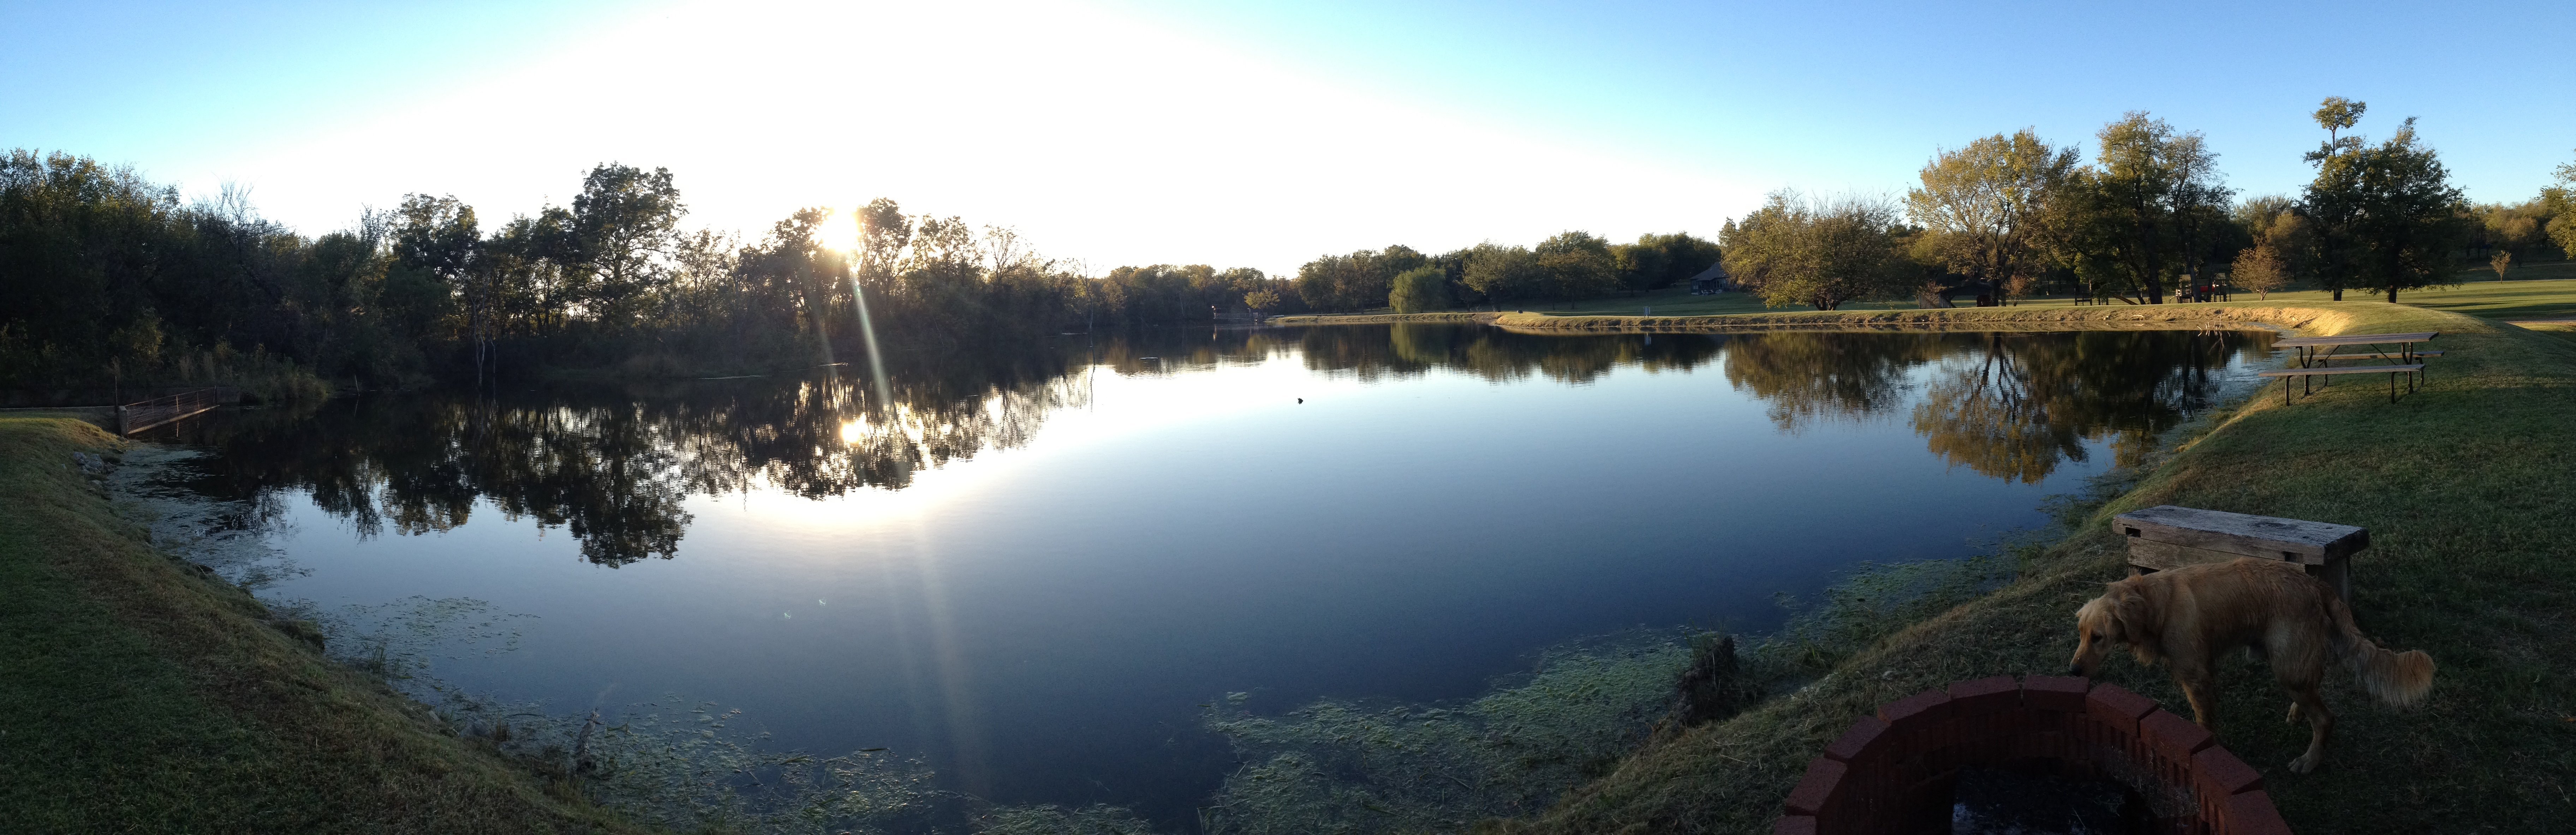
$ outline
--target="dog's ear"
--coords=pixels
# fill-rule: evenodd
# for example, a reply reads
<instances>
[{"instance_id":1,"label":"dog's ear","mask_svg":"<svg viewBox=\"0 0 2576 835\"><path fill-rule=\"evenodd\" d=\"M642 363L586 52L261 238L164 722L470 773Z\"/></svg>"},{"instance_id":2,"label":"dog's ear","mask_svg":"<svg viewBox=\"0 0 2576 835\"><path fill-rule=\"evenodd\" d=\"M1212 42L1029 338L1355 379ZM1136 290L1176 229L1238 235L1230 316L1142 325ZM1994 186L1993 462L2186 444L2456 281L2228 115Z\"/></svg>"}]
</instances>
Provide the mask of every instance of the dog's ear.
<instances>
[{"instance_id":1,"label":"dog's ear","mask_svg":"<svg viewBox=\"0 0 2576 835\"><path fill-rule=\"evenodd\" d=\"M2133 586L2124 587L2116 582L2111 593L2113 621L2118 624L2124 638L2132 642L2140 642L2142 638L2159 634L2161 629L2158 614L2144 593Z\"/></svg>"}]
</instances>

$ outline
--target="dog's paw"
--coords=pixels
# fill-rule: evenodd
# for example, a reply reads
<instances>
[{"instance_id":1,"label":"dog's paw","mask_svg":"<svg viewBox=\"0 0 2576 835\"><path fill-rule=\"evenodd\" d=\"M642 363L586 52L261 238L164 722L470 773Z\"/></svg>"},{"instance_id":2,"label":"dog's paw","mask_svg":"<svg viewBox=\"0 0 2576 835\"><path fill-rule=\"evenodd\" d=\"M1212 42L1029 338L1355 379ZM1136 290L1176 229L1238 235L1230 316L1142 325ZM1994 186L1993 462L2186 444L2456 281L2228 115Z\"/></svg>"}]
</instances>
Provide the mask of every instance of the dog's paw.
<instances>
[{"instance_id":1,"label":"dog's paw","mask_svg":"<svg viewBox=\"0 0 2576 835\"><path fill-rule=\"evenodd\" d=\"M2312 751L2300 756L2288 763L2288 768L2294 773L2303 775L2313 772L2321 763L2323 758L2320 753Z\"/></svg>"}]
</instances>

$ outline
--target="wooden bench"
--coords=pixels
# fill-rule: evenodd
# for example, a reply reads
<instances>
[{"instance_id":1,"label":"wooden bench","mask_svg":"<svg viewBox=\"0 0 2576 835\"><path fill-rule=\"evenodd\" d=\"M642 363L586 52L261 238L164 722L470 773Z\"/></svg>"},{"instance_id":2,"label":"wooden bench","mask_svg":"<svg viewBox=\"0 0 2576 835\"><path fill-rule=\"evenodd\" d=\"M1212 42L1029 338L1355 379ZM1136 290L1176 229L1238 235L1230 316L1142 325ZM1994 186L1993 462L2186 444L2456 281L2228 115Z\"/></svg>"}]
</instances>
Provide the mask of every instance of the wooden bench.
<instances>
[{"instance_id":1,"label":"wooden bench","mask_svg":"<svg viewBox=\"0 0 2576 835\"><path fill-rule=\"evenodd\" d=\"M2132 572L2140 574L2197 564L2225 562L2244 557L2271 559L2296 564L2332 588L2350 604L2350 556L2369 545L2367 529L2353 526L2171 506L2160 506L2116 515L2115 526L2128 540Z\"/></svg>"},{"instance_id":2,"label":"wooden bench","mask_svg":"<svg viewBox=\"0 0 2576 835\"><path fill-rule=\"evenodd\" d=\"M2338 368L2326 367L2294 368L2258 372L2259 376L2267 378L2284 378L2285 404L2290 402L2291 395L2287 378L2296 376L2302 378L2302 394L2309 393L2306 377L2382 373L2390 374L2390 402L2394 403L2397 398L2397 378L2402 375L2406 378L2408 394L2414 392L2416 385L2416 375L2425 367L2421 362L2403 365L2359 366Z\"/></svg>"},{"instance_id":3,"label":"wooden bench","mask_svg":"<svg viewBox=\"0 0 2576 835\"><path fill-rule=\"evenodd\" d=\"M2327 361L2343 359L2403 359L2442 356L2444 352L2439 350L2430 351L2392 352L2342 353L2317 356L2317 361Z\"/></svg>"}]
</instances>

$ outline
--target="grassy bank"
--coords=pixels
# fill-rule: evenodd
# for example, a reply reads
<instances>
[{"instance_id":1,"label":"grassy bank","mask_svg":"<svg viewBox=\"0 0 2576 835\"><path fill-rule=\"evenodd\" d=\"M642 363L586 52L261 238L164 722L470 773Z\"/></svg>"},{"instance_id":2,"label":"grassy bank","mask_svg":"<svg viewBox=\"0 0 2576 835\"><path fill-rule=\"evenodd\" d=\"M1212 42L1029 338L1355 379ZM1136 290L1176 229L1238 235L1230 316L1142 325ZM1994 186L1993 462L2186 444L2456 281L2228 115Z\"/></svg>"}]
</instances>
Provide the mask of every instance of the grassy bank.
<instances>
[{"instance_id":1,"label":"grassy bank","mask_svg":"<svg viewBox=\"0 0 2576 835\"><path fill-rule=\"evenodd\" d=\"M115 454L119 440L74 418L0 416L0 598L0 804L11 832L617 832L632 830L476 744L453 737L421 707L374 680L331 663L245 592L152 551L138 526L113 514L103 490L75 463L74 452Z\"/></svg>"},{"instance_id":2,"label":"grassy bank","mask_svg":"<svg viewBox=\"0 0 2576 835\"><path fill-rule=\"evenodd\" d=\"M2307 730L2280 721L2286 701L2261 666L2239 657L2224 663L2220 740L2259 768L2286 817L2300 833L2566 831L2576 822L2576 561L2576 495L2568 475L2576 444L2576 342L2498 322L2413 306L2357 301L2340 303L2196 305L2164 308L2213 322L2297 325L2317 334L2440 330L2428 389L2391 405L2382 386L2347 383L2285 407L2275 388L2209 420L2131 488L2088 516L2075 534L2026 562L2021 578L1997 592L1912 625L1797 693L1638 752L1540 817L1489 826L1510 833L1765 832L1806 761L1855 719L1883 702L1957 679L2063 670L2072 649L2072 612L2125 570L2122 543L2106 526L2110 515L2138 507L2173 504L2368 526L2374 543L2354 561L2356 618L2385 647L2427 650L2441 667L2428 702L2402 711L2369 703L2344 676L2329 679L2327 699L2343 717L2327 769L2297 776L2282 766L2303 747ZM2084 324L2032 307L1797 316L1802 323ZM2121 655L2102 676L2176 706L2181 698L2161 669L2145 669Z\"/></svg>"},{"instance_id":3,"label":"grassy bank","mask_svg":"<svg viewBox=\"0 0 2576 835\"><path fill-rule=\"evenodd\" d=\"M2485 318L2576 316L2576 260L2520 266L2508 273L2516 280L2496 282L2491 270L2464 270L2454 277L2462 283L2454 288L2408 291L2399 296L2402 304L2464 313ZM1505 314L1522 312L1535 317L1641 317L1650 309L1656 317L1709 317L1808 313L1814 310L1801 304L1769 309L1754 294L1738 292L1696 297L1679 287L1632 295L1609 296L1566 304L1505 305ZM1411 315L1379 312L1357 315L1320 315L1280 317L1278 325L1477 321L1479 315L1490 318L1496 314L1454 311ZM2252 294L2237 294L2236 300L2302 304L2331 301L2330 294L2322 291L2273 292L2267 299L2255 299ZM1844 312L1919 311L1912 301L1875 301L1846 304ZM2012 308L2059 308L2092 309L2092 305L2075 305L2073 297L2041 297L2018 301ZM2346 299L2363 302L2377 298L2366 292L2347 291ZM2113 301L2111 309L2141 309ZM2166 308L2170 305L2152 305L2145 309Z\"/></svg>"}]
</instances>

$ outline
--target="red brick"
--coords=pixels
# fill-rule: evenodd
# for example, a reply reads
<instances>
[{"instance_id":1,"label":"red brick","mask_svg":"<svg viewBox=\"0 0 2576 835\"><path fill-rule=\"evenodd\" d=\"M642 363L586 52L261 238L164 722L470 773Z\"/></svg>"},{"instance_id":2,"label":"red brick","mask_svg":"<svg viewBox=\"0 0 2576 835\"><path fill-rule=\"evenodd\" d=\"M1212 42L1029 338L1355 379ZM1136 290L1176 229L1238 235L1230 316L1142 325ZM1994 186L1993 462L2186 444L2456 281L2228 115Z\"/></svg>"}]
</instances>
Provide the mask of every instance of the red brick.
<instances>
[{"instance_id":1,"label":"red brick","mask_svg":"<svg viewBox=\"0 0 2576 835\"><path fill-rule=\"evenodd\" d=\"M2170 762L2177 764L2191 763L2195 753L2214 744L2214 737L2208 730L2175 714L2159 710L2140 720L2140 728L2145 741L2149 747Z\"/></svg>"},{"instance_id":2,"label":"red brick","mask_svg":"<svg viewBox=\"0 0 2576 835\"><path fill-rule=\"evenodd\" d=\"M1957 716L1981 715L2017 707L2020 701L2020 686L2011 675L2000 675L1971 681L1953 683L1947 689Z\"/></svg>"},{"instance_id":3,"label":"red brick","mask_svg":"<svg viewBox=\"0 0 2576 835\"><path fill-rule=\"evenodd\" d=\"M1831 759L1848 763L1853 761L1869 750L1890 727L1888 723L1874 717L1863 717L1853 723L1841 737L1824 749L1823 755Z\"/></svg>"},{"instance_id":4,"label":"red brick","mask_svg":"<svg viewBox=\"0 0 2576 835\"><path fill-rule=\"evenodd\" d=\"M1913 725L1939 722L1949 719L1952 714L1951 697L1941 690L1930 690L1883 705L1878 709L1877 717L1891 725L1910 730Z\"/></svg>"},{"instance_id":5,"label":"red brick","mask_svg":"<svg viewBox=\"0 0 2576 835\"><path fill-rule=\"evenodd\" d=\"M2024 704L2032 709L2062 712L2083 712L2085 708L2085 697L2092 685L2088 678L2034 675L2027 678L2022 685Z\"/></svg>"},{"instance_id":6,"label":"red brick","mask_svg":"<svg viewBox=\"0 0 2576 835\"><path fill-rule=\"evenodd\" d=\"M2196 780L2204 793L2225 796L2264 788L2261 774L2226 749L2214 745L2193 756L2192 762Z\"/></svg>"},{"instance_id":7,"label":"red brick","mask_svg":"<svg viewBox=\"0 0 2576 835\"><path fill-rule=\"evenodd\" d=\"M1781 817L1775 824L1772 835L1818 835L1817 819L1813 816L1792 814Z\"/></svg>"},{"instance_id":8,"label":"red brick","mask_svg":"<svg viewBox=\"0 0 2576 835\"><path fill-rule=\"evenodd\" d=\"M2087 710L2090 715L2102 721L2118 734L2137 735L2139 719L2158 709L2154 701L2112 684L2098 684L2087 693Z\"/></svg>"},{"instance_id":9,"label":"red brick","mask_svg":"<svg viewBox=\"0 0 2576 835\"><path fill-rule=\"evenodd\" d=\"M1814 815L1826 810L1840 795L1840 784L1848 769L1846 764L1822 757L1818 757L1810 761L1806 774L1788 796L1785 802L1786 810L1794 814Z\"/></svg>"},{"instance_id":10,"label":"red brick","mask_svg":"<svg viewBox=\"0 0 2576 835\"><path fill-rule=\"evenodd\" d=\"M2265 790L2255 790L2231 796L2228 800L2228 817L2226 829L2216 835L2291 835L2290 828L2278 812Z\"/></svg>"}]
</instances>

